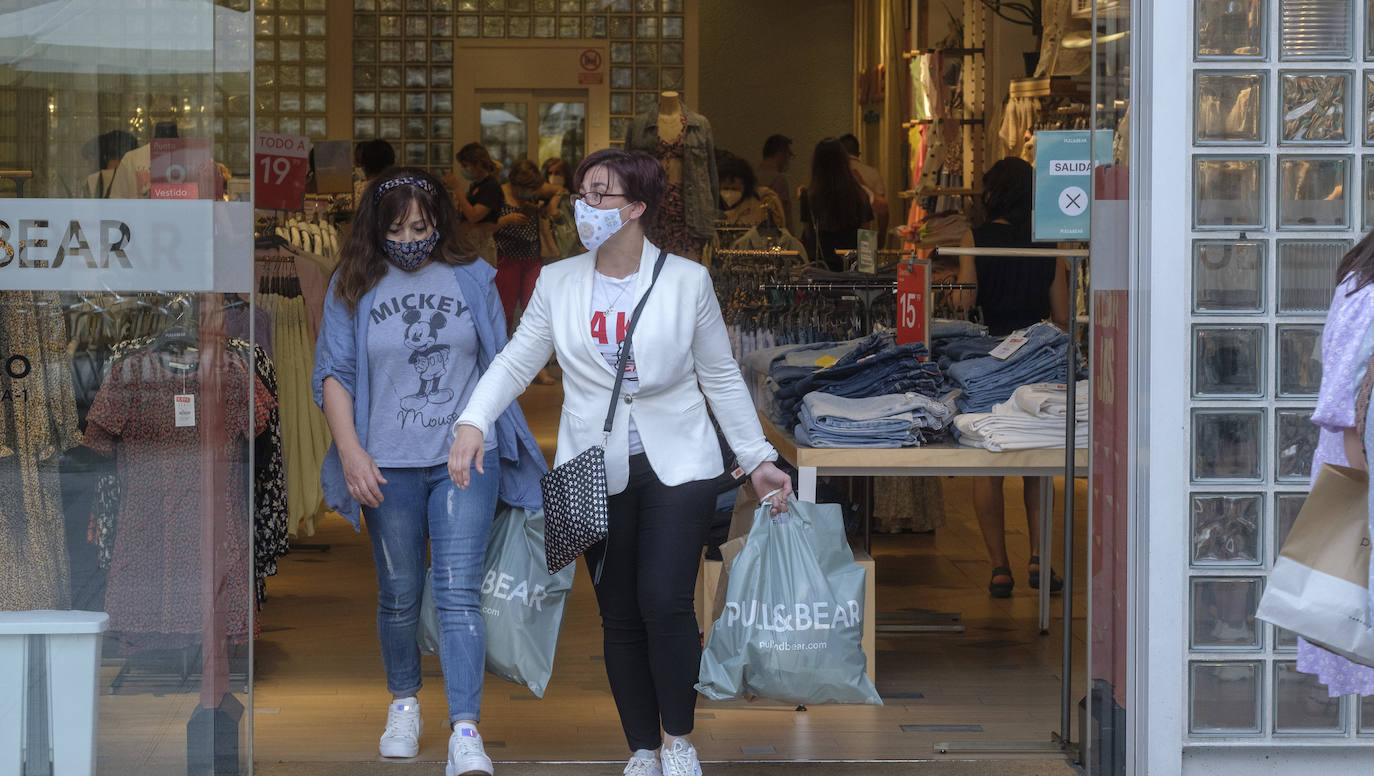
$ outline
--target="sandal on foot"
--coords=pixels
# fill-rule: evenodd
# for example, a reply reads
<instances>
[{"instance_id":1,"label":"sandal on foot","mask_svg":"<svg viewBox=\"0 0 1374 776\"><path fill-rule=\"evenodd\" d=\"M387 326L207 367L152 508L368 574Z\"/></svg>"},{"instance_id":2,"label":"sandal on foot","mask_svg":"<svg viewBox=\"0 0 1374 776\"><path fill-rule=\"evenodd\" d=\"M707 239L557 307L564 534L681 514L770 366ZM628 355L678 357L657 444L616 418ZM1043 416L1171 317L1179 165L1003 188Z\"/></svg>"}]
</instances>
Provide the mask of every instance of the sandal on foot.
<instances>
[{"instance_id":1,"label":"sandal on foot","mask_svg":"<svg viewBox=\"0 0 1374 776\"><path fill-rule=\"evenodd\" d=\"M989 594L994 598L1010 598L1015 584L1009 567L1003 566L993 568L991 578L988 587ZM1010 581L1004 582L997 582L997 577L1005 577Z\"/></svg>"},{"instance_id":2,"label":"sandal on foot","mask_svg":"<svg viewBox=\"0 0 1374 776\"><path fill-rule=\"evenodd\" d=\"M1037 567L1033 569L1028 569L1028 583L1031 589L1038 590L1040 586L1040 561L1038 556L1032 556L1029 560L1028 565ZM1061 577L1051 569L1050 578L1050 592L1061 592L1063 585L1063 581Z\"/></svg>"}]
</instances>

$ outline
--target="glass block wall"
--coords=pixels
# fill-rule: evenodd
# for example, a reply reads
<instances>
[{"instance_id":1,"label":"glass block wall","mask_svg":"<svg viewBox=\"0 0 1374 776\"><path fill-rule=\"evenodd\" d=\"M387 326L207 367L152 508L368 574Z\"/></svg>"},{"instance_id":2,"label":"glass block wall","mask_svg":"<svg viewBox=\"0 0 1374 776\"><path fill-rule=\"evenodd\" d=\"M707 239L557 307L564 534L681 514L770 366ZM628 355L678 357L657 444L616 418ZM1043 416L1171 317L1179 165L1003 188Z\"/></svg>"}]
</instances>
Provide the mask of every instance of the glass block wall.
<instances>
[{"instance_id":1,"label":"glass block wall","mask_svg":"<svg viewBox=\"0 0 1374 776\"><path fill-rule=\"evenodd\" d=\"M453 53L464 39L588 39L609 41L611 102L610 133L614 142L622 142L632 116L653 108L660 90L681 90L684 83L685 0L354 0L353 35L353 140L380 138L393 142L403 163L439 169L451 168L454 148L478 138L473 128L455 128L453 121Z\"/></svg>"},{"instance_id":2,"label":"glass block wall","mask_svg":"<svg viewBox=\"0 0 1374 776\"><path fill-rule=\"evenodd\" d=\"M326 76L327 0L254 0L256 130L306 136L314 140L326 140Z\"/></svg>"},{"instance_id":3,"label":"glass block wall","mask_svg":"<svg viewBox=\"0 0 1374 776\"><path fill-rule=\"evenodd\" d=\"M1331 699L1316 678L1296 671L1296 638L1253 617L1271 565L1305 498L1318 431L1309 421L1323 372L1319 337L1334 288L1336 263L1373 220L1369 202L1374 183L1374 32L1374 0L1194 0L1192 211L1191 459L1189 595L1182 604L1188 627L1188 731L1190 738L1374 738L1374 704L1351 697Z\"/></svg>"}]
</instances>

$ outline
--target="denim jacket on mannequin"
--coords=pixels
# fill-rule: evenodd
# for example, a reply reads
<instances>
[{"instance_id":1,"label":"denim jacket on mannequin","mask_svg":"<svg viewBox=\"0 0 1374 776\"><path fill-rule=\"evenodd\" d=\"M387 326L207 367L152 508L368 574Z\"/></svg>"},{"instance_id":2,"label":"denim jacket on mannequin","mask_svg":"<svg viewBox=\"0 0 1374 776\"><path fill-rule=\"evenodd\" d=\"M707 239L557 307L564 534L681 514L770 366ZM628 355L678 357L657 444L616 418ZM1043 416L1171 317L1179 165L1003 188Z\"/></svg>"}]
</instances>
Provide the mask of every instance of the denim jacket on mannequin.
<instances>
[{"instance_id":1,"label":"denim jacket on mannequin","mask_svg":"<svg viewBox=\"0 0 1374 776\"><path fill-rule=\"evenodd\" d=\"M684 107L682 109L686 122L684 143L683 178L686 229L692 236L705 240L713 236L718 215L719 185L712 129L707 118ZM656 110L634 117L626 138L625 149L629 151L643 151L657 157L658 127L658 114Z\"/></svg>"}]
</instances>

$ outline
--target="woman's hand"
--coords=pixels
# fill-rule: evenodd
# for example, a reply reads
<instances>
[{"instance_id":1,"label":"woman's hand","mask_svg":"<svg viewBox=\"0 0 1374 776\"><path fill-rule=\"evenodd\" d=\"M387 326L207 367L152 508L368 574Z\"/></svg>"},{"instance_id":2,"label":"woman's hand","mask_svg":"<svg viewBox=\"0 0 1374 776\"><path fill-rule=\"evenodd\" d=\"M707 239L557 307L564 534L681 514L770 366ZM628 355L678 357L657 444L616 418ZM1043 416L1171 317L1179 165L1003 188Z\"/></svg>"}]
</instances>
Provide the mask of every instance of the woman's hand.
<instances>
[{"instance_id":1,"label":"woman's hand","mask_svg":"<svg viewBox=\"0 0 1374 776\"><path fill-rule=\"evenodd\" d=\"M772 514L777 515L787 510L787 500L792 496L793 491L790 477L779 469L771 462L765 461L756 468L750 476L751 482L755 491L761 497L774 491L779 491L770 498L769 502L772 509Z\"/></svg>"},{"instance_id":2,"label":"woman's hand","mask_svg":"<svg viewBox=\"0 0 1374 776\"><path fill-rule=\"evenodd\" d=\"M341 453L341 462L348 490L351 496L364 506L377 508L384 499L379 486L387 484L387 480L382 475L374 460L361 448L346 454Z\"/></svg>"},{"instance_id":3,"label":"woman's hand","mask_svg":"<svg viewBox=\"0 0 1374 776\"><path fill-rule=\"evenodd\" d=\"M478 474L485 474L483 467L484 437L480 430L471 425L457 425L455 438L449 454L448 469L451 479L461 489L466 489L471 482L471 470L475 464Z\"/></svg>"}]
</instances>

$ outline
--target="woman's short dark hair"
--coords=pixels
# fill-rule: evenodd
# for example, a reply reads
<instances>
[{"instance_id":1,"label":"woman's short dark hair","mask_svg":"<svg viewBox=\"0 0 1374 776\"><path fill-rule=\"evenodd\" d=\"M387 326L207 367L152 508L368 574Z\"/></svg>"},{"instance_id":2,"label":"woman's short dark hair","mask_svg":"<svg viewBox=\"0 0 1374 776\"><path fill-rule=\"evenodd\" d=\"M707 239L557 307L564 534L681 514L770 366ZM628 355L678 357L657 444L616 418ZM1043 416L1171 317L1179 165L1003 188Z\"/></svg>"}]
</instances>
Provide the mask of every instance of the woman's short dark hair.
<instances>
[{"instance_id":1,"label":"woman's short dark hair","mask_svg":"<svg viewBox=\"0 0 1374 776\"><path fill-rule=\"evenodd\" d=\"M365 176L370 179L375 177L388 168L395 165L396 157L395 150L389 142L379 139L374 139L361 144L359 151L359 160Z\"/></svg>"},{"instance_id":2,"label":"woman's short dark hair","mask_svg":"<svg viewBox=\"0 0 1374 776\"><path fill-rule=\"evenodd\" d=\"M720 182L730 178L740 180L743 184L743 197L747 198L757 196L757 179L754 171L748 161L740 157L727 153L723 159L718 162L718 175Z\"/></svg>"},{"instance_id":3,"label":"woman's short dark hair","mask_svg":"<svg viewBox=\"0 0 1374 776\"><path fill-rule=\"evenodd\" d=\"M477 168L487 173L495 172L498 168L497 164L492 158L488 150L481 143L473 142L465 145L456 153L456 160L461 164L466 164Z\"/></svg>"},{"instance_id":4,"label":"woman's short dark hair","mask_svg":"<svg viewBox=\"0 0 1374 776\"><path fill-rule=\"evenodd\" d=\"M643 227L647 230L654 226L659 206L667 185L666 175L659 161L645 152L639 151L630 152L619 149L602 149L592 153L581 162L574 176L573 187L574 192L581 192L583 181L588 172L595 168L604 166L619 177L624 195L629 202L642 202L646 208L640 219Z\"/></svg>"},{"instance_id":5,"label":"woman's short dark hair","mask_svg":"<svg viewBox=\"0 0 1374 776\"><path fill-rule=\"evenodd\" d=\"M1034 170L1028 162L1016 157L1007 157L993 164L982 177L983 187L982 198L987 221L1002 219L1014 225L1021 225L1029 222L1032 214L1034 193Z\"/></svg>"},{"instance_id":6,"label":"woman's short dark hair","mask_svg":"<svg viewBox=\"0 0 1374 776\"><path fill-rule=\"evenodd\" d=\"M404 217L412 201L418 204L421 213L440 235L432 256L433 261L456 265L473 263L478 257L464 252L459 239L454 207L446 187L428 172L414 168L390 168L372 180L364 190L354 217L352 228L341 249L334 292L352 314L363 296L375 286L387 270L388 264L382 249L390 226ZM390 186L378 197L378 189L396 179L411 181Z\"/></svg>"}]
</instances>

